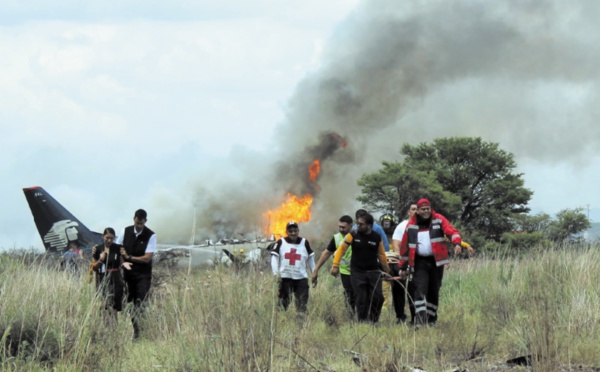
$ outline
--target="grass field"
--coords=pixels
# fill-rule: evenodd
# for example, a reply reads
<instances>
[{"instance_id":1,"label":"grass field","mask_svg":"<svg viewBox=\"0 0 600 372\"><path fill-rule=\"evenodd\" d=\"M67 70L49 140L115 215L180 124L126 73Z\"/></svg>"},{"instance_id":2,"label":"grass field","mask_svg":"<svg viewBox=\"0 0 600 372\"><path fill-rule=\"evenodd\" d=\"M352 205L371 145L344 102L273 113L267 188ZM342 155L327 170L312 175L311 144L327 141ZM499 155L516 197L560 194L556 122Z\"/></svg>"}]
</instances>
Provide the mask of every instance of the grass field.
<instances>
[{"instance_id":1,"label":"grass field","mask_svg":"<svg viewBox=\"0 0 600 372\"><path fill-rule=\"evenodd\" d=\"M322 270L318 288L311 289L308 316L302 319L292 306L288 312L278 312L276 305L276 281L265 268L254 268L237 273L226 267L187 270L163 267L155 267L155 283L145 322L145 332L140 341L132 342L132 328L126 311L119 315L118 324L108 324L103 317L101 300L88 282L87 272L73 278L37 256L16 252L0 254L0 333L2 340L0 356L2 370L12 371L51 369L58 371L82 370L167 371L410 371L417 367L426 371L536 370L541 371L569 370L590 371L600 368L600 291L597 284L600 267L599 245L592 246L542 249L517 258L477 258L454 261L446 272L441 294L440 317L437 327L415 330L407 325L396 325L393 309L385 311L378 325L360 324L349 319L345 309L340 281L327 274L328 265ZM507 365L506 360L528 355L533 367Z\"/></svg>"}]
</instances>

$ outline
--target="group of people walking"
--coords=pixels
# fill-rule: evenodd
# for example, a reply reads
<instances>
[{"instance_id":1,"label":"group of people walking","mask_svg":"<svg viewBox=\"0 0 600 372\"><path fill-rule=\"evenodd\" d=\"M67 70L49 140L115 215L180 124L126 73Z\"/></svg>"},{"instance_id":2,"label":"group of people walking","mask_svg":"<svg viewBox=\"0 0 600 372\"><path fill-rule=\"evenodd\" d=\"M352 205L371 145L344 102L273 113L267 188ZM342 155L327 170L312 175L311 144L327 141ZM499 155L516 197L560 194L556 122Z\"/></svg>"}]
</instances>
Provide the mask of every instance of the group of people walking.
<instances>
[{"instance_id":1,"label":"group of people walking","mask_svg":"<svg viewBox=\"0 0 600 372\"><path fill-rule=\"evenodd\" d=\"M405 306L408 301L411 315L411 322L417 326L435 324L438 318L439 294L445 267L449 262L448 241L453 246L455 254L461 254L463 242L459 233L444 216L434 211L428 199L421 199L407 210L407 219L399 223L383 223L385 228L375 223L373 216L363 209L356 211L355 220L347 214L338 219L338 231L332 238L316 264L313 251L308 240L299 236L299 224L291 220L286 226L286 236L276 242L271 251L271 265L273 274L279 278L278 299L281 308L287 311L293 294L296 307L300 314L305 314L309 297L308 269L311 273L313 286L317 286L319 270L332 255L331 275L341 277L345 300L349 313L360 321L376 323L379 319L384 303L383 283L389 283L393 305L398 324L407 321ZM135 338L140 337L141 327L140 319L150 289L152 277L152 259L156 249L156 234L146 226L147 214L142 208L134 213L134 224L127 227L117 236L113 228L107 227L103 233L103 244L93 248L92 268L96 274L96 286L106 299L106 307L116 319L116 313L122 310L123 299L126 287L127 301L133 303L132 320ZM391 237L391 248L387 238Z\"/></svg>"},{"instance_id":2,"label":"group of people walking","mask_svg":"<svg viewBox=\"0 0 600 372\"><path fill-rule=\"evenodd\" d=\"M309 295L307 267L312 271L312 285L317 286L319 270L332 255L334 257L330 275L340 276L349 313L360 321L376 323L379 319L384 303L383 283L389 283L393 306L398 324L406 322L405 306L408 301L411 317L410 322L416 326L434 325L438 318L439 295L445 266L449 263L448 243L454 247L454 254L460 254L464 244L472 253L472 248L462 242L460 234L445 217L433 210L428 199L422 199L408 207L407 219L399 223L384 223L384 228L375 223L373 216L363 209L358 210L355 215L356 221L346 214L338 220L338 233L334 234L315 266L314 254L307 240L298 236L299 228L296 222L289 222L286 229L288 236L278 240L270 255L273 274L279 277L279 302L283 309L287 309L293 292L298 311L305 313ZM388 247L388 236L393 243Z\"/></svg>"}]
</instances>

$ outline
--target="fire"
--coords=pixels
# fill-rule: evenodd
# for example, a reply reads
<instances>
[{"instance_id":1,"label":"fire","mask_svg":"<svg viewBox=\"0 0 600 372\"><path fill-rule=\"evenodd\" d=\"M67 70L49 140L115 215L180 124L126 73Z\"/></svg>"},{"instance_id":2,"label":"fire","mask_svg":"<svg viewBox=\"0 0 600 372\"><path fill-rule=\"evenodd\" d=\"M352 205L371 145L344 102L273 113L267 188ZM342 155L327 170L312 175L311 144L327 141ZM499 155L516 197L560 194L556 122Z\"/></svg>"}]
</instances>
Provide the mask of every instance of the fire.
<instances>
[{"instance_id":1,"label":"fire","mask_svg":"<svg viewBox=\"0 0 600 372\"><path fill-rule=\"evenodd\" d=\"M318 159L313 161L308 170L309 170L309 175L310 179L312 182L316 181L316 179L320 171L320 162Z\"/></svg>"},{"instance_id":2,"label":"fire","mask_svg":"<svg viewBox=\"0 0 600 372\"><path fill-rule=\"evenodd\" d=\"M299 198L298 196L288 193L285 202L280 205L277 209L267 211L264 215L268 220L269 226L267 230L268 235L272 234L277 237L285 235L286 225L289 221L295 221L299 223L309 221L311 217L310 209L314 198L309 193Z\"/></svg>"}]
</instances>

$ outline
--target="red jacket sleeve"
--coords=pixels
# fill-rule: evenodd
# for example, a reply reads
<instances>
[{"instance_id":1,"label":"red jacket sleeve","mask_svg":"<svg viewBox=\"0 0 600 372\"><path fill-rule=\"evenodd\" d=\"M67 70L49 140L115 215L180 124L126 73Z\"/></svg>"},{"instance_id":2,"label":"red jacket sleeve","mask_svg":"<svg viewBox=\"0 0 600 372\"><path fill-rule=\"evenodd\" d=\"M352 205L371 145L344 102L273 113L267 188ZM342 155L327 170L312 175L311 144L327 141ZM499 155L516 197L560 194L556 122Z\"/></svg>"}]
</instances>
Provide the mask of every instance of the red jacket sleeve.
<instances>
[{"instance_id":1,"label":"red jacket sleeve","mask_svg":"<svg viewBox=\"0 0 600 372\"><path fill-rule=\"evenodd\" d=\"M442 223L442 229L445 235L450 237L451 242L455 245L460 244L461 244L462 240L462 239L458 230L452 226L450 222L443 216L438 214L437 218L441 219Z\"/></svg>"}]
</instances>

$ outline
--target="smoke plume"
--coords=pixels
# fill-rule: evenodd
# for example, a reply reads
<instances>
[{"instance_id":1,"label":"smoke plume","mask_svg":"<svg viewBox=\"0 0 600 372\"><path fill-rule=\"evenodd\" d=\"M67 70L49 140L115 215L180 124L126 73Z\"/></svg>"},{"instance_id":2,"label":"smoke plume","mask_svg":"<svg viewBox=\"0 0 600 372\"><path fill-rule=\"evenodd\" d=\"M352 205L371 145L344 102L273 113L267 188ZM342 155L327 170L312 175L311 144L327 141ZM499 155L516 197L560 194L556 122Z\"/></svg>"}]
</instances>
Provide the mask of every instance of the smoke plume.
<instances>
[{"instance_id":1,"label":"smoke plume","mask_svg":"<svg viewBox=\"0 0 600 372\"><path fill-rule=\"evenodd\" d=\"M545 162L567 161L583 165L600 144L600 128L595 122L599 109L593 104L598 96L599 26L594 16L600 12L600 3L593 1L560 2L556 1L415 1L377 0L364 2L338 27L327 43L318 69L299 82L286 108L286 119L278 127L272 147L261 153L234 152L221 172L238 173L233 176L215 176L215 185L198 187L193 202L204 218L199 220L198 234L219 234L230 236L260 226L262 212L277 205L288 192L301 193L308 191L315 193L314 217L307 226L309 234L330 232L340 214L353 214L358 190L356 180L364 173L378 171L381 161L399 160L399 149L405 141L412 144L448 136L481 136L485 141L499 142L502 148L514 153L518 160ZM322 159L318 186L307 182L307 168L314 159ZM346 147L340 146L339 138L348 142Z\"/></svg>"}]
</instances>

